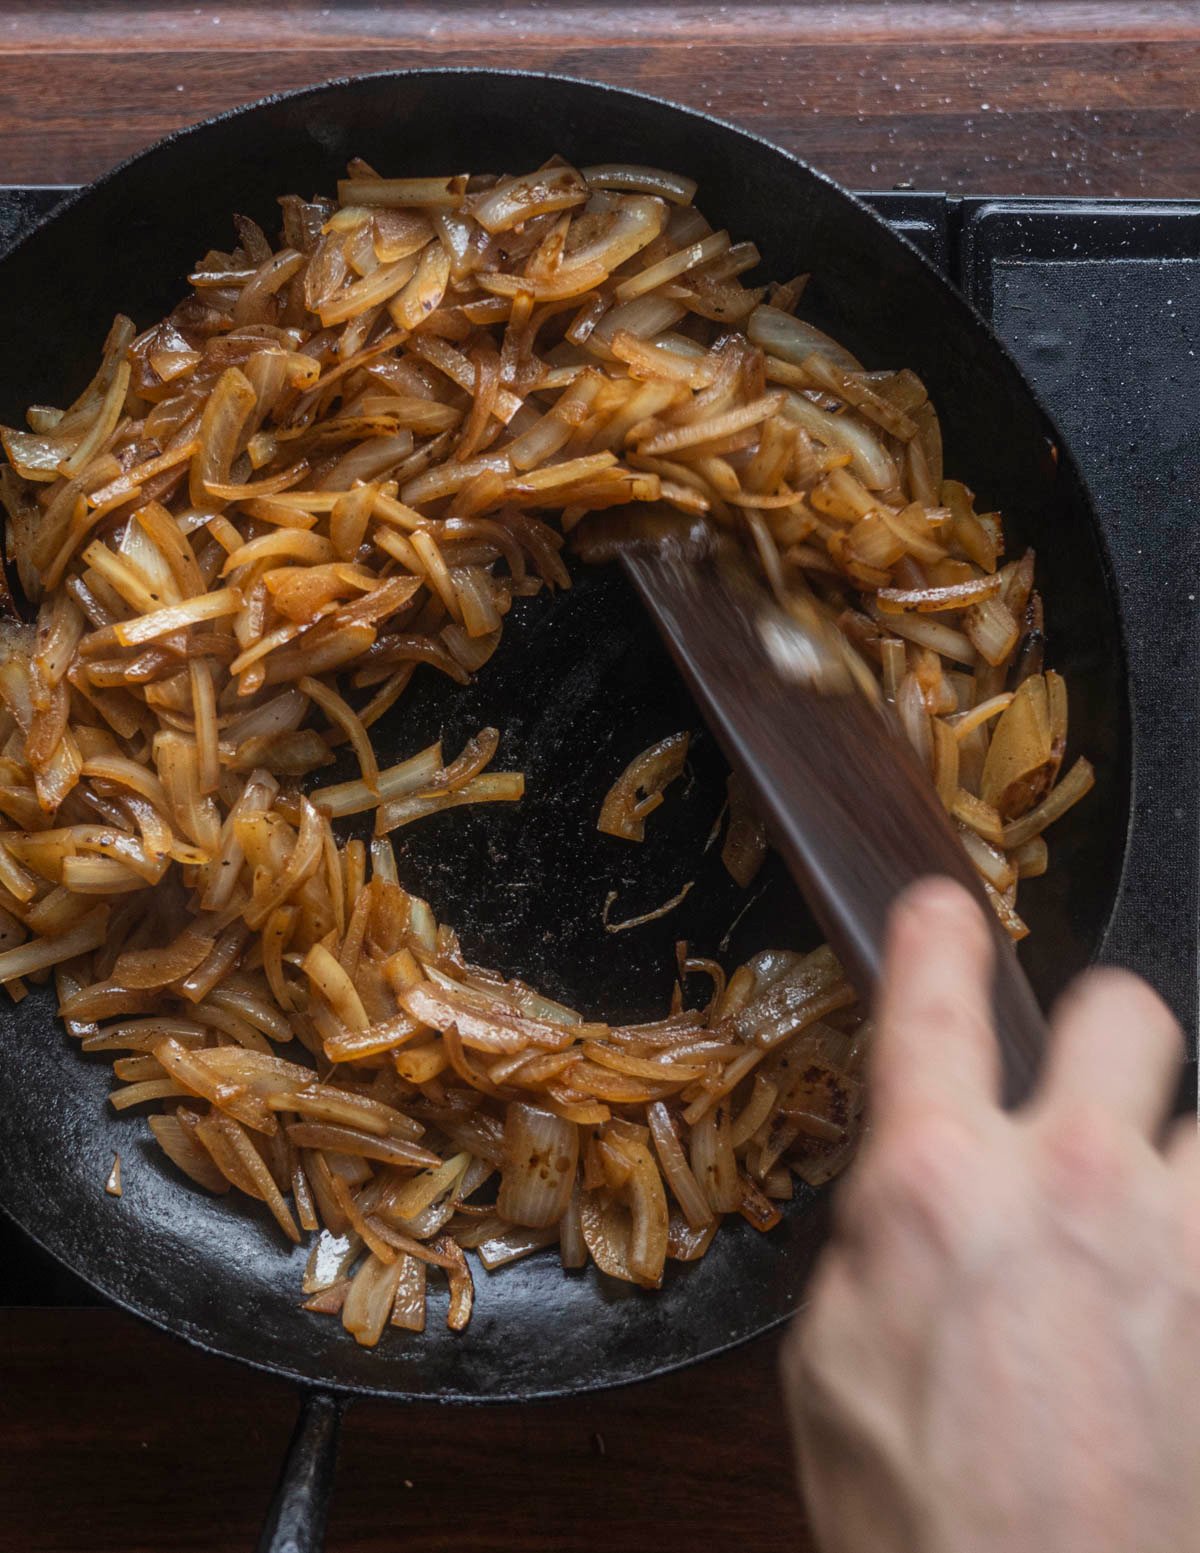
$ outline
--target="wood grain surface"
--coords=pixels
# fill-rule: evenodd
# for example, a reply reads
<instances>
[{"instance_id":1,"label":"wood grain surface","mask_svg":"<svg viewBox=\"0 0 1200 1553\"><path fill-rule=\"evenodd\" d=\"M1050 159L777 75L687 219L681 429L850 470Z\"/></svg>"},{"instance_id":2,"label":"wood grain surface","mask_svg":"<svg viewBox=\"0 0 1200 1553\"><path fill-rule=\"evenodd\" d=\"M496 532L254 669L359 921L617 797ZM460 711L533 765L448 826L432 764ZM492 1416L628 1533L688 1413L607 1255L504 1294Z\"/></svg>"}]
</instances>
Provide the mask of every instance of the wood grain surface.
<instances>
[{"instance_id":1,"label":"wood grain surface","mask_svg":"<svg viewBox=\"0 0 1200 1553\"><path fill-rule=\"evenodd\" d=\"M704 1366L643 1386L573 1402L467 1410L357 1403L347 1412L329 1535L329 1553L531 1553L582 1553L602 1546L623 1553L718 1553L744 1547L763 1553L805 1553L810 1546L794 1491L775 1375L776 1340L769 1338ZM287 1385L192 1351L116 1312L97 1310L0 1312L0 1549L17 1553L250 1553L295 1416L295 1393Z\"/></svg>"},{"instance_id":2,"label":"wood grain surface","mask_svg":"<svg viewBox=\"0 0 1200 1553\"><path fill-rule=\"evenodd\" d=\"M253 97L358 72L446 63L549 69L639 87L713 112L762 133L855 187L1060 195L1200 197L1200 5L1191 0L852 0L789 5L719 4L443 4L73 3L6 0L0 7L0 182L80 183L172 129ZM795 1495L775 1376L776 1339L768 1338L721 1360L634 1390L517 1410L355 1407L348 1416L329 1540L330 1553L379 1553L406 1548L570 1553L603 1545L629 1553L811 1551ZM112 1311L12 1309L0 1313L0 1553L224 1553L251 1548L291 1427L296 1399L287 1386L200 1355Z\"/></svg>"},{"instance_id":3,"label":"wood grain surface","mask_svg":"<svg viewBox=\"0 0 1200 1553\"><path fill-rule=\"evenodd\" d=\"M257 96L360 72L438 64L505 66L559 71L642 88L715 113L762 133L856 188L912 187L972 192L1165 197L1200 195L1200 6L1193 0L821 0L791 6L726 3L494 4L472 0L380 5L232 0L196 6L184 0L126 5L6 0L0 8L0 177L9 182L77 182L94 175L172 129Z\"/></svg>"}]
</instances>

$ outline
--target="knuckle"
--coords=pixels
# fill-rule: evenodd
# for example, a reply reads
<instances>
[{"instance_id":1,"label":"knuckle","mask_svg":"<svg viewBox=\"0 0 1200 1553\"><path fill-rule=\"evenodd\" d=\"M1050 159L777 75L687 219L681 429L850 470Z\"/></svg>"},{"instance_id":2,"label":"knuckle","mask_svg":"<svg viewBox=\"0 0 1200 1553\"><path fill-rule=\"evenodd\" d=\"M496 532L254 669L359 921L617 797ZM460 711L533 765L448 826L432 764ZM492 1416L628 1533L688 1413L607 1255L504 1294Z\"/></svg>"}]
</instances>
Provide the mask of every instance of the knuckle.
<instances>
[{"instance_id":1,"label":"knuckle","mask_svg":"<svg viewBox=\"0 0 1200 1553\"><path fill-rule=\"evenodd\" d=\"M974 996L975 988L942 985L928 995L924 1012L935 1029L948 1029L975 1028L981 1024L980 1004Z\"/></svg>"},{"instance_id":2,"label":"knuckle","mask_svg":"<svg viewBox=\"0 0 1200 1553\"><path fill-rule=\"evenodd\" d=\"M905 1234L915 1231L943 1251L956 1251L987 1212L988 1178L985 1154L975 1130L967 1121L937 1109L927 1109L894 1119L875 1135L868 1157L864 1159L852 1209L859 1230L885 1223L898 1224Z\"/></svg>"},{"instance_id":3,"label":"knuckle","mask_svg":"<svg viewBox=\"0 0 1200 1553\"><path fill-rule=\"evenodd\" d=\"M956 1037L969 1036L978 1040L991 1037L985 1006L982 1000L974 997L974 988L940 984L923 989L917 1005L907 1009L904 1016L906 1024L911 1024L919 1039L925 1039L929 1030L953 1032Z\"/></svg>"},{"instance_id":4,"label":"knuckle","mask_svg":"<svg viewBox=\"0 0 1200 1553\"><path fill-rule=\"evenodd\" d=\"M1074 1210L1086 1211L1112 1204L1126 1197L1132 1184L1133 1161L1119 1125L1101 1108L1084 1101L1055 1109L1042 1131L1041 1156L1051 1192Z\"/></svg>"}]
</instances>

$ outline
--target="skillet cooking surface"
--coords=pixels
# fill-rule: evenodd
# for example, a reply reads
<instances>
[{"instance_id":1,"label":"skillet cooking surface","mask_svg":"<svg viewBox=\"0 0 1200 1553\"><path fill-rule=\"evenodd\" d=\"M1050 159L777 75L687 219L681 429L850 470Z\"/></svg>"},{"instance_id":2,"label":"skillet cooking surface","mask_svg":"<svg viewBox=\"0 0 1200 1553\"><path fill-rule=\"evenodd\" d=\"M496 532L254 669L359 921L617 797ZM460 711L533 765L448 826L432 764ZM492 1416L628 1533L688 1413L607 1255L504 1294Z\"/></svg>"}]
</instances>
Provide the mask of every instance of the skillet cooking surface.
<instances>
[{"instance_id":1,"label":"skillet cooking surface","mask_svg":"<svg viewBox=\"0 0 1200 1553\"><path fill-rule=\"evenodd\" d=\"M126 310L142 328L171 307L196 256L226 241L234 208L277 230L276 194L330 190L352 154L395 172L526 169L557 151L578 162L649 161L696 176L705 214L761 247L766 277L813 271L803 310L875 366L909 365L924 378L943 419L948 469L1006 515L1010 553L1036 545L1053 662L1071 684L1071 757L1085 749L1098 768L1096 791L1054 829L1051 875L1028 886L1021 905L1034 931L1024 959L1043 1002L1092 957L1103 936L1122 866L1128 805L1128 711L1122 637L1106 559L1076 468L1006 353L946 282L863 206L794 159L742 132L648 98L566 80L493 72L432 71L366 78L271 101L177 135L82 194L0 263L0 332L10 366L0 387L0 420L18 424L28 402L64 403L85 383L113 313ZM466 953L598 1015L638 1019L666 1011L677 936L732 966L756 948L804 946L815 940L807 911L775 858L747 893L737 890L706 843L724 796L724 767L656 637L618 572L579 572L572 592L517 602L497 654L466 690L422 669L398 711L376 729L381 764L399 760L441 734L449 756L485 722L504 731L497 765L527 772L526 800L429 818L397 838L400 876L460 932ZM110 1298L205 1347L295 1376L344 1388L448 1399L519 1398L622 1382L691 1361L762 1331L793 1309L825 1230L825 1199L803 1189L771 1236L729 1221L700 1265L670 1264L663 1292L650 1295L588 1271L564 1276L551 1252L477 1279L476 1315L461 1337L444 1329L445 1291L434 1293L425 1337L391 1333L374 1352L359 1350L336 1322L297 1310L305 1249L288 1251L264 1210L211 1199L190 1186L151 1144L143 1117L111 1113L109 1064L82 1057L55 1021L47 989L37 989L1 1021L6 1082L0 1095L0 1203L39 1241ZM636 847L598 834L594 824L605 789L638 749L684 727L694 733L689 769ZM685 904L663 921L613 936L600 920L610 890L614 922L657 906L694 879ZM123 1158L124 1197L103 1193L115 1149Z\"/></svg>"}]
</instances>

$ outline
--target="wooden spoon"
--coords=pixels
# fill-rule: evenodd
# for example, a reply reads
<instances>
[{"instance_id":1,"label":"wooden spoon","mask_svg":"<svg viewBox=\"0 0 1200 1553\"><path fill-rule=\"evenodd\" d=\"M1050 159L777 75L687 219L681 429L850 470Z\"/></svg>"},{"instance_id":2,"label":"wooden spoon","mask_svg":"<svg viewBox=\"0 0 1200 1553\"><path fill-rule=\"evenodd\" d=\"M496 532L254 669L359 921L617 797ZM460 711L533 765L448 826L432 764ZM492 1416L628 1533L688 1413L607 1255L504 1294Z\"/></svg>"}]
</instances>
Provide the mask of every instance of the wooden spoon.
<instances>
[{"instance_id":1,"label":"wooden spoon","mask_svg":"<svg viewBox=\"0 0 1200 1553\"><path fill-rule=\"evenodd\" d=\"M747 782L771 836L853 982L869 1000L879 982L888 909L902 889L928 874L949 875L976 898L995 935L994 1013L1002 1060L1005 1102L1015 1105L1032 1087L1046 1039L1045 1023L1026 977L930 782L864 669L839 632L814 609L785 612L751 572L736 545L718 539L706 523L688 524L658 509L626 510L588 521L575 542L587 559L620 558L731 764Z\"/></svg>"}]
</instances>

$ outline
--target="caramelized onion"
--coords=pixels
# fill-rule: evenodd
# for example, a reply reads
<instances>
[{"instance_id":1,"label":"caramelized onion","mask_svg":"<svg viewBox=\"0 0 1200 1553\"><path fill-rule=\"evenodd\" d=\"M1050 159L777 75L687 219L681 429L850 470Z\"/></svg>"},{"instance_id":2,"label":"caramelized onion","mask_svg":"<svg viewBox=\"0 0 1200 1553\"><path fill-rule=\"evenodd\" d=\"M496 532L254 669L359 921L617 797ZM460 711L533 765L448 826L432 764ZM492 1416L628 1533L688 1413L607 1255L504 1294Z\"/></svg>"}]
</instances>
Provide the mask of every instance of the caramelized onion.
<instances>
[{"instance_id":1,"label":"caramelized onion","mask_svg":"<svg viewBox=\"0 0 1200 1553\"><path fill-rule=\"evenodd\" d=\"M497 1208L501 1216L514 1223L540 1229L557 1223L564 1213L572 1192L578 1155L578 1128L549 1112L527 1104L513 1102L507 1107L504 1136L504 1160Z\"/></svg>"},{"instance_id":2,"label":"caramelized onion","mask_svg":"<svg viewBox=\"0 0 1200 1553\"><path fill-rule=\"evenodd\" d=\"M757 874L766 855L767 847L766 832L763 823L753 808L745 784L737 774L732 774L728 782L729 822L721 853L722 862L731 876L740 887L747 888Z\"/></svg>"},{"instance_id":3,"label":"caramelized onion","mask_svg":"<svg viewBox=\"0 0 1200 1553\"><path fill-rule=\"evenodd\" d=\"M682 773L690 740L688 732L680 732L666 738L639 753L622 772L605 797L597 824L599 830L622 839L641 842L644 838L645 818L662 804L664 788Z\"/></svg>"},{"instance_id":4,"label":"caramelized onion","mask_svg":"<svg viewBox=\"0 0 1200 1553\"><path fill-rule=\"evenodd\" d=\"M1048 865L1042 832L1092 785L1086 759L1057 781L1069 738L1065 683L1049 669L1033 553L1003 564L1004 524L944 473L940 423L920 381L906 369L871 370L801 317L803 277L770 293L742 284L760 255L694 209L691 179L628 163L577 169L557 159L514 176L389 178L354 160L335 200L284 198L281 242L238 216L233 247L200 258L186 300L141 335L118 318L91 383L68 408L32 406L25 429L0 429L9 548L38 622L0 628L0 979L14 999L52 968L65 1027L85 1050L115 1054L113 1108L162 1107L149 1124L166 1157L204 1190L264 1202L287 1240L320 1233L303 1280L308 1312L335 1315L361 1345L425 1327L427 1270L450 1283L449 1326L462 1330L474 1301L467 1249L493 1270L558 1240L561 1263L656 1288L667 1260L703 1257L725 1213L770 1230L797 1177L818 1185L847 1164L858 1137L867 1024L833 954L766 951L732 972L681 945L674 1014L616 1028L468 961L452 929L416 894L388 834L460 805L522 801L523 773L493 770L501 731L483 727L448 761L439 742L381 770L371 734L386 715L404 745L405 690L434 671L463 686L497 652L510 610L541 590L570 587L563 540L593 510L657 500L736 533L782 604L826 611L865 651L1010 934L1023 936L1016 891ZM677 732L634 758L605 797L598 828L634 842L684 765L689 735ZM746 886L766 849L762 829L733 782L724 865ZM704 871L656 908L603 925L634 933L704 886ZM698 969L714 982L707 1008L683 1009L683 982ZM317 774L346 743L360 774L332 783ZM367 813L370 842L341 823ZM495 1203L474 1200L500 1170Z\"/></svg>"}]
</instances>

